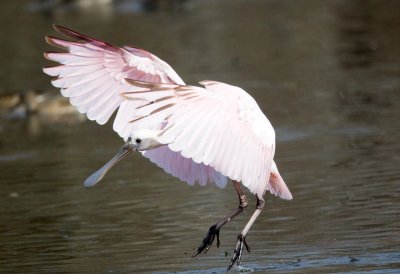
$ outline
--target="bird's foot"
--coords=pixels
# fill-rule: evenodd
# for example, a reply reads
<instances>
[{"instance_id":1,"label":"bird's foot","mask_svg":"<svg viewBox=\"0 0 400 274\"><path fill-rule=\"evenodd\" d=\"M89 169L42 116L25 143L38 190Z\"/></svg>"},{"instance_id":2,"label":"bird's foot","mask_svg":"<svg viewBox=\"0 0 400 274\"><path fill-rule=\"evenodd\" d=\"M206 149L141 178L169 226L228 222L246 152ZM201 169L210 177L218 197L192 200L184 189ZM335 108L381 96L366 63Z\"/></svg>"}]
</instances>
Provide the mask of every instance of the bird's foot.
<instances>
[{"instance_id":1,"label":"bird's foot","mask_svg":"<svg viewBox=\"0 0 400 274\"><path fill-rule=\"evenodd\" d=\"M236 247L233 253L233 256L227 270L228 271L231 269L235 262L236 262L239 267L241 261L243 250L243 246L245 246L247 251L250 253L250 248L247 243L244 236L241 234L239 234L237 241Z\"/></svg>"},{"instance_id":2,"label":"bird's foot","mask_svg":"<svg viewBox=\"0 0 400 274\"><path fill-rule=\"evenodd\" d=\"M220 229L216 224L213 224L209 229L206 235L201 244L198 248L196 252L192 257L196 257L196 256L204 251L204 254L207 253L213 242L216 236L217 240L217 247L221 246L220 245L219 235Z\"/></svg>"}]
</instances>

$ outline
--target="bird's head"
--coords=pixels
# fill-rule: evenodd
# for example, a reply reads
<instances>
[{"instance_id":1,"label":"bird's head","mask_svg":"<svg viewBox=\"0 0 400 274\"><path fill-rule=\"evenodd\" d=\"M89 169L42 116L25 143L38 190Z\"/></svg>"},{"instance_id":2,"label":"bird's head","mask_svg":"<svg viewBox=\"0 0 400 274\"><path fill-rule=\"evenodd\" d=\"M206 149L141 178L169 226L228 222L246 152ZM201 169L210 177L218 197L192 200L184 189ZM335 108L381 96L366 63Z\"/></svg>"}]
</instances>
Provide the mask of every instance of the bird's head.
<instances>
[{"instance_id":1,"label":"bird's head","mask_svg":"<svg viewBox=\"0 0 400 274\"><path fill-rule=\"evenodd\" d=\"M140 129L138 130L137 130L130 136L132 144L135 150L140 151L142 151L156 148L163 145L159 143L157 139L157 134L160 132L157 130L144 129Z\"/></svg>"}]
</instances>

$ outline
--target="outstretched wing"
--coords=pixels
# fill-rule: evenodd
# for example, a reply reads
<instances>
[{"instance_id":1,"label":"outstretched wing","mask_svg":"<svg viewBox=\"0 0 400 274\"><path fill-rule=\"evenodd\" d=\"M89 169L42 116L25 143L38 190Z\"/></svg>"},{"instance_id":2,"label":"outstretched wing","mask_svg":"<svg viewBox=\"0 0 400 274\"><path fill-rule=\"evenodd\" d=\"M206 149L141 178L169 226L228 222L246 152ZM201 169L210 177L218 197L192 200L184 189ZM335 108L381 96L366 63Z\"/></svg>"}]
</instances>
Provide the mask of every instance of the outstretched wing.
<instances>
[{"instance_id":1,"label":"outstretched wing","mask_svg":"<svg viewBox=\"0 0 400 274\"><path fill-rule=\"evenodd\" d=\"M133 127L141 127L141 124L152 125L163 124L158 141L167 145L171 151L178 152L184 157L192 159L196 163L212 167L217 171L233 180L242 181L243 185L249 188L251 192L261 197L268 188L269 179L275 148L275 134L273 128L252 97L240 88L222 83L209 81L202 81L206 88L168 84L154 84L128 80L134 87L147 89L145 91L124 93L125 97L134 102L140 98L140 94L152 94L152 99L135 111L136 118L132 117L131 123Z\"/></svg>"},{"instance_id":2,"label":"outstretched wing","mask_svg":"<svg viewBox=\"0 0 400 274\"><path fill-rule=\"evenodd\" d=\"M87 117L91 120L95 120L100 124L106 123L112 114L121 104L125 100L120 94L127 91L137 90L126 82L125 78L130 79L158 83L168 83L185 84L169 65L149 52L137 48L129 47L120 48L86 36L60 26L54 26L56 31L72 39L72 42L63 39L47 36L46 40L49 44L65 50L65 52L48 52L44 54L47 59L60 63L60 66L47 67L43 69L46 74L57 77L52 83L55 87L61 88L62 95L70 98L70 102L82 113L87 113Z\"/></svg>"},{"instance_id":3,"label":"outstretched wing","mask_svg":"<svg viewBox=\"0 0 400 274\"><path fill-rule=\"evenodd\" d=\"M46 41L50 44L66 51L59 53L49 52L44 54L47 59L61 64L57 66L44 68L44 73L58 78L52 81L53 85L60 88L63 95L70 98L70 102L82 113L87 113L88 118L102 124L106 123L114 111L119 108L114 124L114 130L126 140L135 129L129 121L137 116L136 112L154 98L159 95L150 93L139 93L143 88L133 86L127 83L125 79L137 80L155 83L171 83L184 85L183 81L169 65L149 52L133 47L120 48L86 36L60 26L54 26L56 31L72 39L73 41L47 36ZM209 166L193 162L165 146L146 152L145 156L160 166L167 172L190 184L198 182L202 185L213 183L220 187L225 187L227 178ZM121 94L128 91L138 91L135 101L127 100ZM145 125L145 128L159 128L160 124ZM175 167L166 161L174 161Z\"/></svg>"},{"instance_id":4,"label":"outstretched wing","mask_svg":"<svg viewBox=\"0 0 400 274\"><path fill-rule=\"evenodd\" d=\"M116 108L120 108L114 122L114 130L125 139L137 128L148 128L163 129L162 139L168 146L145 152L145 156L171 174L191 184L198 181L202 186L212 181L222 188L226 183L226 176L236 180L240 180L254 193L261 195L266 189L285 199L284 193L289 193L277 170L272 166L272 178L267 185L275 144L273 128L250 96L239 88L216 82L208 81L201 82L206 88L184 86L184 82L168 64L149 52L133 47L120 48L86 36L60 26L54 26L55 30L71 39L73 41L47 36L46 40L49 44L65 50L64 52L48 52L44 54L47 59L61 64L43 69L46 74L57 78L51 82L56 87L60 88L63 95L70 98L70 102L82 113L86 113L88 118L102 124L106 123Z\"/></svg>"}]
</instances>

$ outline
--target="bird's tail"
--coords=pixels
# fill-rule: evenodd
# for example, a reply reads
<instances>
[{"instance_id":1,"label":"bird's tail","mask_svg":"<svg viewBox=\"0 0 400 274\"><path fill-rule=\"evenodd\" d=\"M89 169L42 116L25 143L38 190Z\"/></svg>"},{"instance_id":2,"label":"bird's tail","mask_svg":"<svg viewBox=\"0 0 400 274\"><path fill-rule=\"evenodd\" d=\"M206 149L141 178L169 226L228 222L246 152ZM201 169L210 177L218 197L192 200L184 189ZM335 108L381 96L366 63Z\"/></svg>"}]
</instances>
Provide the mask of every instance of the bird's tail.
<instances>
[{"instance_id":1,"label":"bird's tail","mask_svg":"<svg viewBox=\"0 0 400 274\"><path fill-rule=\"evenodd\" d=\"M290 191L279 173L278 169L275 162L273 161L271 169L271 172L267 189L273 194L283 199L287 200L291 200L294 198L293 197Z\"/></svg>"}]
</instances>

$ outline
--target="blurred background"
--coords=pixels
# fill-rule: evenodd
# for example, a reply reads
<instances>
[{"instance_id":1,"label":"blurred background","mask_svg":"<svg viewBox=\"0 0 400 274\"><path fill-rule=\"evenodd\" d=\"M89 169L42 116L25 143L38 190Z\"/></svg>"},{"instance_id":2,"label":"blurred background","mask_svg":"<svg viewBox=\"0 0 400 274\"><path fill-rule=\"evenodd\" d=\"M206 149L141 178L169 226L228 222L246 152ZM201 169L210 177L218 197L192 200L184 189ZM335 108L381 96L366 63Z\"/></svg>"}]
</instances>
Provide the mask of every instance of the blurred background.
<instances>
[{"instance_id":1,"label":"blurred background","mask_svg":"<svg viewBox=\"0 0 400 274\"><path fill-rule=\"evenodd\" d=\"M356 0L319 1L315 0L253 0L249 1L227 0L20 0L4 1L0 4L0 225L0 273L224 273L232 254L238 234L251 215L256 201L251 196L248 210L221 229L221 247L212 246L208 254L190 258L210 226L237 206L236 193L231 185L221 191L215 187L191 187L170 176L138 155L129 156L113 169L98 186L86 190L82 184L85 178L111 158L123 142L112 130L112 121L102 127L81 116L51 87L50 78L42 72L42 67L51 64L43 59L43 52L52 49L44 43L44 35L56 35L51 24L59 24L116 45L134 45L152 52L170 64L186 83L195 84L201 80L216 80L240 86L255 98L274 126L277 134L276 162L295 199L289 203L267 194L265 209L246 239L253 251L243 254L242 265L248 271L276 273L399 273L400 269L400 34L400 1Z\"/></svg>"}]
</instances>

